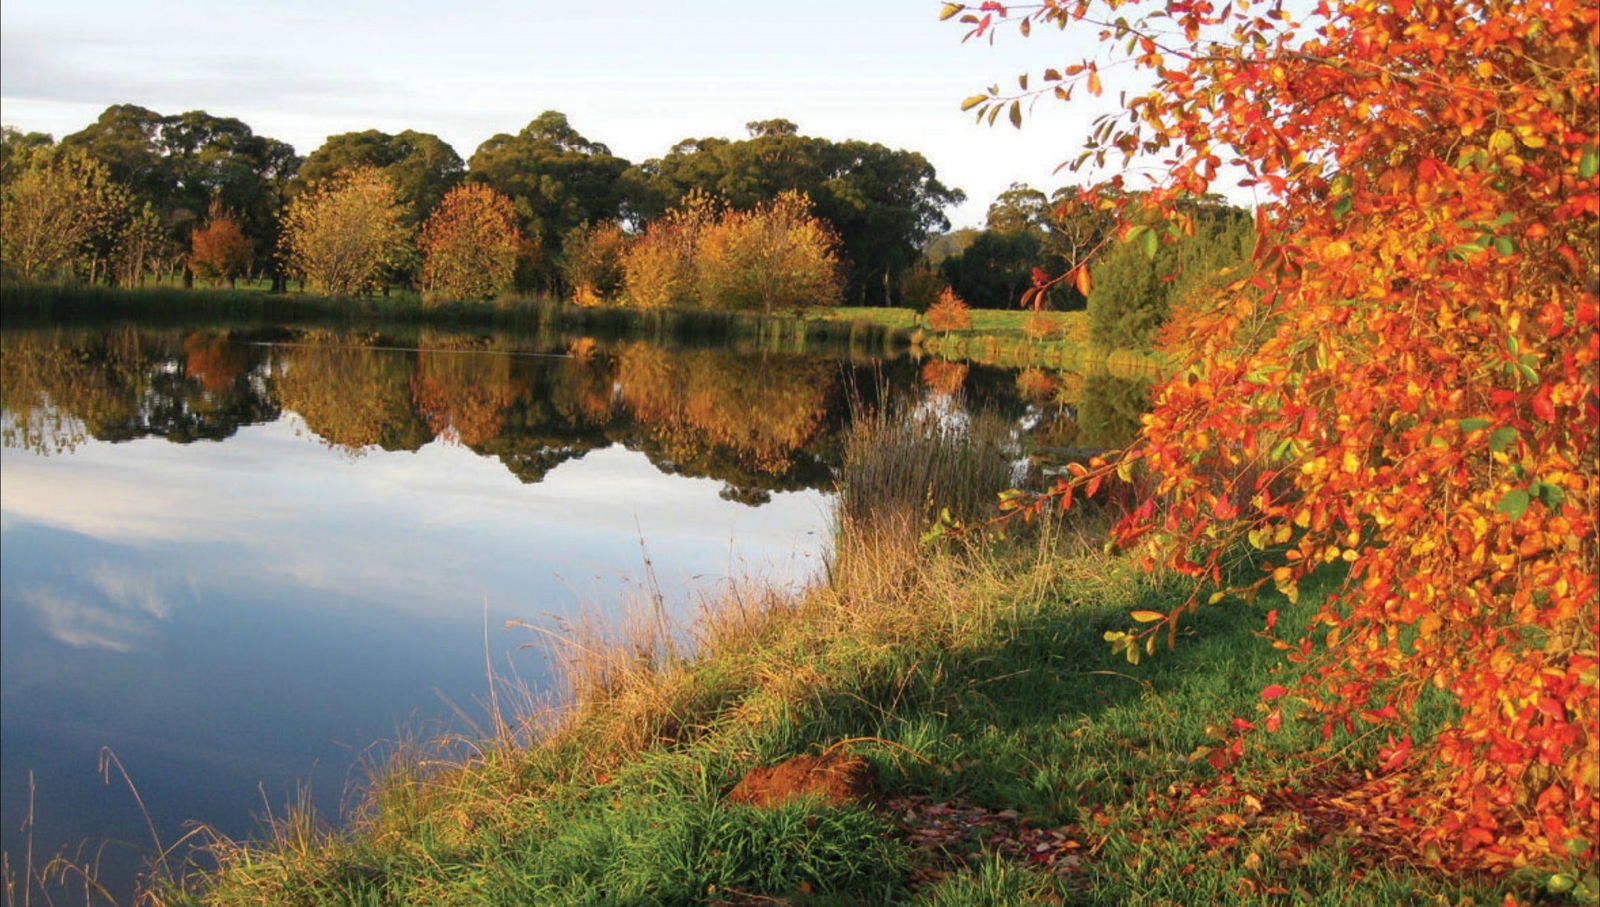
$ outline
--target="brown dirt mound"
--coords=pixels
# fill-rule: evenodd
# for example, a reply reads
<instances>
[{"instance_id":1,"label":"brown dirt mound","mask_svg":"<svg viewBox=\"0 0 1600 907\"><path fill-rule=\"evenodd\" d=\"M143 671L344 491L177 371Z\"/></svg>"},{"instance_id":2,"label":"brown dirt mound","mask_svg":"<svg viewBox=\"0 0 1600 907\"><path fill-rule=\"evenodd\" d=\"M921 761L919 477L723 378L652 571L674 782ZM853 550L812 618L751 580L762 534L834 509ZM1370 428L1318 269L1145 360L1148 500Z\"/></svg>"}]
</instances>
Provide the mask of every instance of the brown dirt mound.
<instances>
[{"instance_id":1,"label":"brown dirt mound","mask_svg":"<svg viewBox=\"0 0 1600 907\"><path fill-rule=\"evenodd\" d=\"M871 764L860 758L840 753L815 756L799 756L768 767L758 767L750 771L728 795L728 801L762 807L778 806L803 796L812 795L833 807L876 803L876 773Z\"/></svg>"}]
</instances>

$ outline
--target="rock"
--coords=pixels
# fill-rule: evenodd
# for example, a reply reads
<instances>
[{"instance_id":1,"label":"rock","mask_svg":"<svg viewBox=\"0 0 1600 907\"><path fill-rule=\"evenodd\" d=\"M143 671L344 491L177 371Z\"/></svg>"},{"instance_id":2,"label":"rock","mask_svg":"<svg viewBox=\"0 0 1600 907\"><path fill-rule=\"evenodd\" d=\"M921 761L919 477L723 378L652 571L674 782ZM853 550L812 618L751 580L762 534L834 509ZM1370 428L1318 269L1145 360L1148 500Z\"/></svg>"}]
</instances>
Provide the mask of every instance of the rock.
<instances>
[{"instance_id":1,"label":"rock","mask_svg":"<svg viewBox=\"0 0 1600 907\"><path fill-rule=\"evenodd\" d=\"M861 758L840 753L816 756L799 756L771 766L752 769L728 794L728 801L762 807L775 807L804 796L814 796L823 802L836 807L872 803L876 798L876 773L871 764Z\"/></svg>"}]
</instances>

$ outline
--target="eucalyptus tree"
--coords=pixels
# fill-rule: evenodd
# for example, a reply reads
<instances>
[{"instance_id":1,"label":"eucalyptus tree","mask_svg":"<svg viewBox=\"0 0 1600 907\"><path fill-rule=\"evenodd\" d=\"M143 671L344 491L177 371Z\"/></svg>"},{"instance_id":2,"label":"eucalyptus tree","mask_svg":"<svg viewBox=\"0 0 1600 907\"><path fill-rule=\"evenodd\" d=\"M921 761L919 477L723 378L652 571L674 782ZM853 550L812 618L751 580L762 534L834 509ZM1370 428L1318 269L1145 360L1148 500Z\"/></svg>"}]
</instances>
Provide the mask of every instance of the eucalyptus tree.
<instances>
[{"instance_id":1,"label":"eucalyptus tree","mask_svg":"<svg viewBox=\"0 0 1600 907\"><path fill-rule=\"evenodd\" d=\"M510 198L526 235L537 242L541 254L536 268L519 275L522 284L538 283L553 291L562 289L560 254L564 237L578 226L617 218L623 207L624 189L623 176L631 163L612 154L606 145L589 139L578 132L561 112L547 110L514 135L501 132L482 143L469 159L469 179L486 184Z\"/></svg>"}]
</instances>

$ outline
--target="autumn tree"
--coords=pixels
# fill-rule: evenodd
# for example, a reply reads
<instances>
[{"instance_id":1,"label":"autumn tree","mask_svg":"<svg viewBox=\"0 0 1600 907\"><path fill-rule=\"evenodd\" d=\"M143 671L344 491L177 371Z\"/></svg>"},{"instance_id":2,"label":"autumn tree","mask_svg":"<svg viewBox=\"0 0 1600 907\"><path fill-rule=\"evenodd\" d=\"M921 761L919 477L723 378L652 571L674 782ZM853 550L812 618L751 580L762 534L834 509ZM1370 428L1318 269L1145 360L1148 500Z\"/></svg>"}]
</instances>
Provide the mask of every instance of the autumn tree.
<instances>
[{"instance_id":1,"label":"autumn tree","mask_svg":"<svg viewBox=\"0 0 1600 907\"><path fill-rule=\"evenodd\" d=\"M6 274L26 280L41 280L70 274L78 260L93 254L92 243L113 243L116 229L127 202L126 191L111 181L105 166L80 154L69 152L36 156L0 189L0 261Z\"/></svg>"},{"instance_id":2,"label":"autumn tree","mask_svg":"<svg viewBox=\"0 0 1600 907\"><path fill-rule=\"evenodd\" d=\"M481 144L469 159L470 179L486 184L511 198L524 233L536 239L546 254L541 264L520 279L560 291L559 263L563 239L575 226L618 218L625 189L621 177L631 164L613 154L605 144L588 139L574 128L563 113L547 110L515 134L497 134Z\"/></svg>"},{"instance_id":3,"label":"autumn tree","mask_svg":"<svg viewBox=\"0 0 1600 907\"><path fill-rule=\"evenodd\" d=\"M655 221L629 247L623 258L623 265L627 299L630 305L641 308L687 308L698 304L696 256L701 235L720 218L721 204L709 195L692 192L681 205Z\"/></svg>"},{"instance_id":4,"label":"autumn tree","mask_svg":"<svg viewBox=\"0 0 1600 907\"><path fill-rule=\"evenodd\" d=\"M510 200L484 184L465 184L451 190L423 225L418 244L424 255L423 289L444 293L457 299L480 299L491 298L509 287L524 247L524 241Z\"/></svg>"},{"instance_id":5,"label":"autumn tree","mask_svg":"<svg viewBox=\"0 0 1600 907\"><path fill-rule=\"evenodd\" d=\"M840 294L838 242L830 227L811 214L810 200L801 193L785 192L772 201L745 211L727 211L701 234L695 253L696 281L701 306L718 309L757 309L770 315L777 308L796 308L837 304Z\"/></svg>"},{"instance_id":6,"label":"autumn tree","mask_svg":"<svg viewBox=\"0 0 1600 907\"><path fill-rule=\"evenodd\" d=\"M970 329L972 325L970 309L964 300L951 289L947 287L940 294L937 300L926 312L925 318L929 327L934 330L944 332Z\"/></svg>"},{"instance_id":7,"label":"autumn tree","mask_svg":"<svg viewBox=\"0 0 1600 907\"><path fill-rule=\"evenodd\" d=\"M562 237L560 267L564 283L571 288L573 300L581 305L593 305L614 300L622 293L626 277L624 262L630 238L617 221L609 220L594 224L579 224Z\"/></svg>"},{"instance_id":8,"label":"autumn tree","mask_svg":"<svg viewBox=\"0 0 1600 907\"><path fill-rule=\"evenodd\" d=\"M1109 475L1143 476L1150 493L1113 534L1123 549L1196 580L1190 602L1108 636L1132 662L1155 649L1202 599L1248 598L1273 587L1294 602L1307 579L1332 572L1337 591L1318 604L1309 635L1277 640L1303 679L1263 689L1257 724L1269 731L1300 714L1337 742L1368 728L1384 740L1368 773L1329 793L1349 819L1417 859L1465 870L1593 864L1600 818L1600 609L1596 608L1600 310L1600 141L1600 87L1594 55L1600 32L1594 5L1561 0L1332 1L1300 16L1279 5L1155 2L1150 10L1112 2L1047 0L1026 10L947 5L979 37L1009 19L1100 32L1104 57L1044 72L1015 96L995 89L965 102L979 116L1021 123L1031 92L1100 95L1116 62L1149 78L1126 96L1126 114L1102 121L1078 163L1159 161L1163 175L1145 196L1155 210L1123 208L1121 241L1175 243L1194 219L1181 202L1203 196L1230 166L1263 195L1250 274L1227 283L1192 314L1177 377L1156 387L1138 439L1119 457L1080 468L1056 490L1093 494ZM1417 724L1418 704L1435 695L1448 701L1446 726L1428 737ZM1223 568L1230 552L1255 549L1260 571L1239 580ZM1238 737L1208 756L1221 769L1234 765L1250 745ZM1059 277L1084 282L1083 261ZM1262 633L1276 636L1273 611Z\"/></svg>"},{"instance_id":9,"label":"autumn tree","mask_svg":"<svg viewBox=\"0 0 1600 907\"><path fill-rule=\"evenodd\" d=\"M227 280L232 287L237 277L247 269L253 259L253 244L244 234L234 216L221 206L220 199L213 202L206 224L192 233L190 246L189 267L197 275L216 281Z\"/></svg>"},{"instance_id":10,"label":"autumn tree","mask_svg":"<svg viewBox=\"0 0 1600 907\"><path fill-rule=\"evenodd\" d=\"M289 268L317 290L334 295L351 295L375 289L387 266L399 259L409 246L408 232L402 223L403 207L390 180L374 168L358 168L326 181L295 200L285 214L283 252Z\"/></svg>"}]
</instances>

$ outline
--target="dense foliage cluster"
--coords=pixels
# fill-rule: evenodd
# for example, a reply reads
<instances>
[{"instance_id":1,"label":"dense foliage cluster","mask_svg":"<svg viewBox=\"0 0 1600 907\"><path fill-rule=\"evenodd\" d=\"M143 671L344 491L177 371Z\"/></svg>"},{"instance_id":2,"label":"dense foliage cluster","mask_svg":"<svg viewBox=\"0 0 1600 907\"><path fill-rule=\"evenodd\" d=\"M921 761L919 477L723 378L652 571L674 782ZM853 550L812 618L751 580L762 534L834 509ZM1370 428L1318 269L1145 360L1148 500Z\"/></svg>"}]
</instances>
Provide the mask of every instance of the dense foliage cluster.
<instances>
[{"instance_id":1,"label":"dense foliage cluster","mask_svg":"<svg viewBox=\"0 0 1600 907\"><path fill-rule=\"evenodd\" d=\"M49 278L94 255L94 242L114 239L119 203L124 200L102 164L79 154L41 155L37 163L7 175L4 193L0 200L0 234L5 237L0 254L5 272L31 281Z\"/></svg>"},{"instance_id":2,"label":"dense foliage cluster","mask_svg":"<svg viewBox=\"0 0 1600 907\"><path fill-rule=\"evenodd\" d=\"M746 210L731 208L703 193L691 193L680 207L659 218L629 246L623 257L624 285L628 302L639 308L666 307L772 311L838 303L840 295L838 241L829 226L812 214L810 200L800 193L782 193L774 200Z\"/></svg>"},{"instance_id":3,"label":"dense foliage cluster","mask_svg":"<svg viewBox=\"0 0 1600 907\"><path fill-rule=\"evenodd\" d=\"M34 193L54 158L67 155L95 162L127 201L114 226L66 243L86 250L70 262L6 272L28 280L61 279L132 284L215 272L185 265L197 230L208 230L207 211L219 204L250 244L253 256L239 275L270 277L276 290L285 289L282 249L289 206L355 170L374 169L393 186L399 226L417 232L454 189L464 184L485 186L508 198L519 230L541 253L518 257L513 288L594 302L614 299L622 242L685 206L693 195L715 197L733 210L786 209L785 196L804 195L819 226L826 225L843 297L870 304L897 301L903 275L918 264L924 240L949 226L942 209L964 197L939 183L933 168L920 154L860 141L838 141L802 135L794 123L778 119L751 123L749 139L700 138L682 141L663 157L634 164L579 132L560 111L545 111L516 133L500 133L483 142L466 161L438 136L410 130L392 134L374 130L336 134L302 160L283 142L254 135L243 122L198 111L166 116L132 104L109 107L93 125L56 143L50 136L6 131L0 145L7 195ZM382 262L386 284L420 288L427 283L422 256L413 249ZM68 186L49 184L55 207L82 207ZM32 233L19 230L5 240L9 246L30 244ZM753 249L729 247L729 254L749 257ZM138 223L126 238L120 225ZM16 249L10 259L32 255Z\"/></svg>"},{"instance_id":4,"label":"dense foliage cluster","mask_svg":"<svg viewBox=\"0 0 1600 907\"><path fill-rule=\"evenodd\" d=\"M370 292L384 278L386 268L399 261L409 246L409 231L402 225L403 209L392 182L377 169L368 167L343 172L293 201L284 216L283 253L289 270L320 291L334 296Z\"/></svg>"},{"instance_id":5,"label":"dense foliage cluster","mask_svg":"<svg viewBox=\"0 0 1600 907\"><path fill-rule=\"evenodd\" d=\"M423 289L444 293L455 299L483 299L492 297L511 286L519 256L527 252L510 200L483 184L468 184L452 189L440 202L421 229L419 245L424 255L423 270Z\"/></svg>"},{"instance_id":6,"label":"dense foliage cluster","mask_svg":"<svg viewBox=\"0 0 1600 907\"><path fill-rule=\"evenodd\" d=\"M573 300L579 304L589 306L616 300L623 288L625 276L623 261L630 239L619 223L609 220L592 225L582 224L569 231L562 239L561 276L571 290Z\"/></svg>"},{"instance_id":7,"label":"dense foliage cluster","mask_svg":"<svg viewBox=\"0 0 1600 907\"><path fill-rule=\"evenodd\" d=\"M1141 17L1135 4L1049 0L1020 14L1029 24L1101 29L1108 53L1146 73L1154 87L1127 95L1126 116L1105 119L1079 163L1159 156L1166 179L1145 196L1162 214L1124 207L1120 235L1129 242L1172 241L1191 218L1181 200L1202 196L1230 164L1273 199L1259 211L1251 273L1190 304L1184 370L1157 389L1139 441L1123 455L1084 470L1057 492L1095 492L1112 473L1146 475L1150 492L1115 537L1145 559L1247 597L1268 584L1294 599L1307 577L1334 569L1344 577L1303 644L1277 643L1308 669L1300 686L1265 688L1260 723L1270 730L1298 716L1318 722L1331 742L1369 729L1383 734L1375 780L1340 805L1421 860L1495 870L1593 861L1600 818L1600 609L1596 605L1597 390L1600 83L1594 50L1600 43L1596 7L1567 0L1320 2L1303 23L1278 5L1157 2ZM1101 94L1106 59L1043 72L1043 87L969 98L980 117L1021 119L1029 92ZM1190 604L1171 613L1136 612L1144 627L1108 636L1134 662L1205 596L1201 586ZM945 7L981 37L1015 14L991 2L979 8ZM1418 705L1441 695L1450 703L1449 725L1430 739L1414 732ZM1226 568L1228 557L1251 548L1264 569L1241 585ZM1245 751L1240 739L1211 757L1225 769Z\"/></svg>"},{"instance_id":8,"label":"dense foliage cluster","mask_svg":"<svg viewBox=\"0 0 1600 907\"><path fill-rule=\"evenodd\" d=\"M197 275L212 279L233 281L247 269L253 258L253 243L244 234L235 218L218 204L214 204L206 224L192 233L188 267Z\"/></svg>"},{"instance_id":9,"label":"dense foliage cluster","mask_svg":"<svg viewBox=\"0 0 1600 907\"><path fill-rule=\"evenodd\" d=\"M1209 200L1184 206L1193 230L1162 244L1153 232L1145 232L1135 241L1109 244L1090 267L1091 289L1086 298L1092 339L1101 346L1116 348L1150 348L1161 329L1185 300L1237 278L1254 245L1255 236L1249 217L1241 210Z\"/></svg>"}]
</instances>

